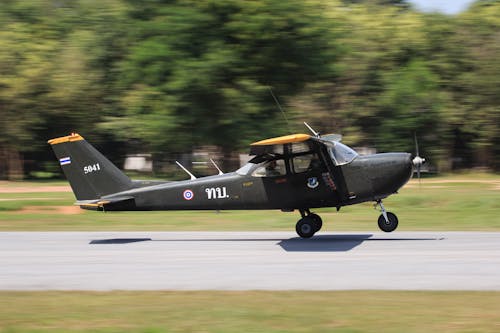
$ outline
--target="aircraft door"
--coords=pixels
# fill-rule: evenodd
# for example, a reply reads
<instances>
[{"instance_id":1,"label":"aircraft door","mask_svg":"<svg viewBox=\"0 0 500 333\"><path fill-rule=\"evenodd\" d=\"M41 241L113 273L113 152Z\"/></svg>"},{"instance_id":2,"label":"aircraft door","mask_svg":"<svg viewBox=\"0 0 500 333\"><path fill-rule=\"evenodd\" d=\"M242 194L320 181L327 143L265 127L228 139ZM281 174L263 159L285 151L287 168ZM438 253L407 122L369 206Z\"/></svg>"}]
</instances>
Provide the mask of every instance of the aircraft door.
<instances>
[{"instance_id":1,"label":"aircraft door","mask_svg":"<svg viewBox=\"0 0 500 333\"><path fill-rule=\"evenodd\" d=\"M255 208L278 209L289 206L290 196L290 186L287 169L286 160L282 158L270 160L264 162L251 173L251 178L243 184L243 198L248 207Z\"/></svg>"},{"instance_id":2,"label":"aircraft door","mask_svg":"<svg viewBox=\"0 0 500 333\"><path fill-rule=\"evenodd\" d=\"M292 174L291 179L293 190L296 196L296 206L300 206L310 208L321 206L335 206L338 201L337 190L336 186L325 164L322 162L317 153L310 152L305 154L295 155L290 158L290 166Z\"/></svg>"},{"instance_id":3,"label":"aircraft door","mask_svg":"<svg viewBox=\"0 0 500 333\"><path fill-rule=\"evenodd\" d=\"M344 176L340 167L335 165L326 147L320 146L318 149L318 153L325 168L322 174L324 180L328 185L331 191L332 195L335 199L337 208L340 203L347 201L348 194L347 193L346 185L344 180Z\"/></svg>"}]
</instances>

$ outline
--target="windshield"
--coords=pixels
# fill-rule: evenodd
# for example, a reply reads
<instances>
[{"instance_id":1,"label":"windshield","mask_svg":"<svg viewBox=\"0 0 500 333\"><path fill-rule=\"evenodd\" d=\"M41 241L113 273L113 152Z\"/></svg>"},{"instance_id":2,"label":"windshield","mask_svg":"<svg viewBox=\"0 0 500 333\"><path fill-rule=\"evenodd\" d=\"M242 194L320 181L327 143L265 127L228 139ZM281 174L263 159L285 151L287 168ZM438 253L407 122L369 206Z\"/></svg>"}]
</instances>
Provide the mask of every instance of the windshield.
<instances>
[{"instance_id":1,"label":"windshield","mask_svg":"<svg viewBox=\"0 0 500 333\"><path fill-rule=\"evenodd\" d=\"M237 174L242 175L247 175L250 171L251 170L257 165L253 163L248 163L236 171Z\"/></svg>"},{"instance_id":2,"label":"windshield","mask_svg":"<svg viewBox=\"0 0 500 333\"><path fill-rule=\"evenodd\" d=\"M236 171L237 174L242 175L247 175L251 174L254 177L271 177L282 176L286 174L285 160L281 159L277 159L258 163L252 163L250 162L245 165Z\"/></svg>"},{"instance_id":3,"label":"windshield","mask_svg":"<svg viewBox=\"0 0 500 333\"><path fill-rule=\"evenodd\" d=\"M331 156L336 166L337 165L343 165L351 162L354 158L358 156L358 155L354 150L347 146L339 142L335 142L334 146L328 149Z\"/></svg>"}]
</instances>

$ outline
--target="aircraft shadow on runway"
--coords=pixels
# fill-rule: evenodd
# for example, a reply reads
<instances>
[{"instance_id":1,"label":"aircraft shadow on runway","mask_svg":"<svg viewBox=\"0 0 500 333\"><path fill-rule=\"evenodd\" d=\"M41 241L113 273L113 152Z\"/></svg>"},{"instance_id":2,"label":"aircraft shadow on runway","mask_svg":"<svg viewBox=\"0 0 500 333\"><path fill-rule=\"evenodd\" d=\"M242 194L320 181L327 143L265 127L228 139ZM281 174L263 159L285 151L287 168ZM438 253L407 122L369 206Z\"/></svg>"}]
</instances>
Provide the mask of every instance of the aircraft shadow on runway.
<instances>
[{"instance_id":1,"label":"aircraft shadow on runway","mask_svg":"<svg viewBox=\"0 0 500 333\"><path fill-rule=\"evenodd\" d=\"M147 241L151 241L153 239L149 238L116 238L112 239L91 240L89 244L125 244L139 242Z\"/></svg>"},{"instance_id":2,"label":"aircraft shadow on runway","mask_svg":"<svg viewBox=\"0 0 500 333\"><path fill-rule=\"evenodd\" d=\"M373 234L344 234L342 235L317 235L310 239L303 239L299 237L295 237L287 239L267 238L220 238L176 239L162 239L140 238L120 238L93 240L88 243L93 245L104 244L125 244L150 241L157 242L268 242L272 241L277 243L282 249L288 252L344 252L349 251L367 241L432 241L441 240L444 238L372 238Z\"/></svg>"},{"instance_id":3,"label":"aircraft shadow on runway","mask_svg":"<svg viewBox=\"0 0 500 333\"><path fill-rule=\"evenodd\" d=\"M299 237L296 237L280 241L278 245L288 252L342 252L349 251L358 246L374 235L370 234L357 234L355 235L317 235L309 239L303 239Z\"/></svg>"},{"instance_id":4,"label":"aircraft shadow on runway","mask_svg":"<svg viewBox=\"0 0 500 333\"><path fill-rule=\"evenodd\" d=\"M281 241L278 243L286 252L344 252L349 251L360 245L366 241L430 241L443 240L438 238L372 238L373 234L345 234L343 235L317 235L310 239L304 239L296 237Z\"/></svg>"}]
</instances>

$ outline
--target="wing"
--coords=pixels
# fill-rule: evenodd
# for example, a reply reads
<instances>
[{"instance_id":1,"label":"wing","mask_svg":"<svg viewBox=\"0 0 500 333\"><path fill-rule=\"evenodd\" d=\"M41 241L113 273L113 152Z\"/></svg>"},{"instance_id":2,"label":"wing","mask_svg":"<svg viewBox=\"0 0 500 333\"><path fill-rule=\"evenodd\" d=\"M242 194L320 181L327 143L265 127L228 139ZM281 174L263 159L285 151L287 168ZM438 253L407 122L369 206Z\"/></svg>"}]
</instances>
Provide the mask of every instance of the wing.
<instances>
[{"instance_id":1,"label":"wing","mask_svg":"<svg viewBox=\"0 0 500 333\"><path fill-rule=\"evenodd\" d=\"M341 142L342 136L338 134L330 134L324 135L320 137L316 137L306 134L294 134L267 139L252 143L250 146L250 155L255 155L259 156L268 154L274 156L278 155L283 155L286 153L283 148L284 145L296 143L307 142L315 144L319 143L325 145L330 146L334 146L336 142Z\"/></svg>"},{"instance_id":2,"label":"wing","mask_svg":"<svg viewBox=\"0 0 500 333\"><path fill-rule=\"evenodd\" d=\"M265 154L274 155L283 155L284 151L283 146L287 144L294 143L304 142L310 140L311 136L307 134L295 134L267 139L252 143L250 146L250 155L267 155Z\"/></svg>"}]
</instances>

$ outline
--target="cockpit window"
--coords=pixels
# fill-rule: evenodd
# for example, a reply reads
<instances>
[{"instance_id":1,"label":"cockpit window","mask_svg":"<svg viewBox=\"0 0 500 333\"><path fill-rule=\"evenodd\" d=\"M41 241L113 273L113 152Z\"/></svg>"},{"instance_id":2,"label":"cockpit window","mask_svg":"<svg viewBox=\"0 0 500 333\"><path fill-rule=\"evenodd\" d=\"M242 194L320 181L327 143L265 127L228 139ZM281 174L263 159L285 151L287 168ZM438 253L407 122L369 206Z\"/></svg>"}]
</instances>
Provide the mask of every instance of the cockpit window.
<instances>
[{"instance_id":1,"label":"cockpit window","mask_svg":"<svg viewBox=\"0 0 500 333\"><path fill-rule=\"evenodd\" d=\"M300 153L304 153L310 151L311 149L307 143L305 142L299 142L297 143L292 143L290 147L290 151L295 154Z\"/></svg>"},{"instance_id":2,"label":"cockpit window","mask_svg":"<svg viewBox=\"0 0 500 333\"><path fill-rule=\"evenodd\" d=\"M252 176L257 177L272 177L281 176L286 174L286 169L285 164L283 159L279 159L277 160L273 160L263 163L263 165L257 168L252 174Z\"/></svg>"},{"instance_id":3,"label":"cockpit window","mask_svg":"<svg viewBox=\"0 0 500 333\"><path fill-rule=\"evenodd\" d=\"M335 142L334 146L328 149L331 156L336 166L337 165L343 165L351 162L354 158L358 156L358 155L354 150L347 146L339 142Z\"/></svg>"},{"instance_id":4,"label":"cockpit window","mask_svg":"<svg viewBox=\"0 0 500 333\"><path fill-rule=\"evenodd\" d=\"M299 173L314 170L320 169L321 167L321 163L316 154L307 154L303 155L298 155L293 157L292 160L293 170L295 173Z\"/></svg>"}]
</instances>

